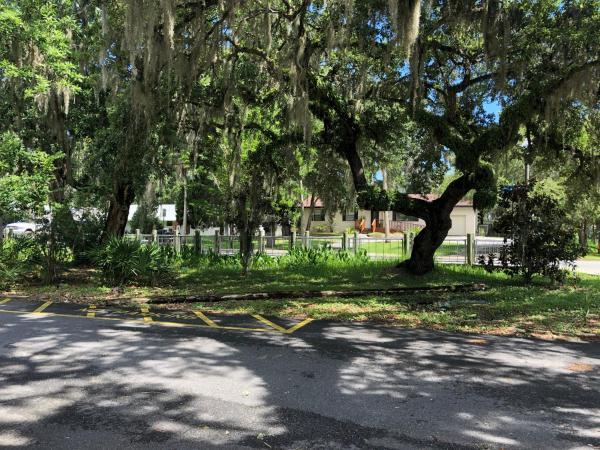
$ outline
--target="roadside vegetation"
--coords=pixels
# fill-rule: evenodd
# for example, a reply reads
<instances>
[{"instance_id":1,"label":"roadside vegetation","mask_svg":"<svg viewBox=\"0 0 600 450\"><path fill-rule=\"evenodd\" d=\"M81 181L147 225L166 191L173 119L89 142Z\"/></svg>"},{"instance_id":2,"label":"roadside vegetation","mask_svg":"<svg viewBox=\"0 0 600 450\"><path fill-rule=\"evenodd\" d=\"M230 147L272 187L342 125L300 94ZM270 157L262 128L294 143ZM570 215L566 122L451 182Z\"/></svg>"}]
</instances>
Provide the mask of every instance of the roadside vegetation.
<instances>
[{"instance_id":1,"label":"roadside vegetation","mask_svg":"<svg viewBox=\"0 0 600 450\"><path fill-rule=\"evenodd\" d=\"M373 321L394 326L431 329L454 332L498 334L532 336L546 338L559 338L572 337L587 340L600 340L600 277L586 276L571 279L562 287L552 287L540 281L527 286L501 276L490 278L478 269L467 269L463 267L437 268L435 273L454 274L457 280L474 280L487 283L488 287L485 291L465 293L444 292L409 294L398 297L367 297L359 299L347 299L267 300L209 303L199 303L194 306L205 312L260 314L274 316L336 320L357 322L364 321Z\"/></svg>"},{"instance_id":2,"label":"roadside vegetation","mask_svg":"<svg viewBox=\"0 0 600 450\"><path fill-rule=\"evenodd\" d=\"M392 323L465 330L533 321L558 332L597 307L597 279L566 277L564 266L586 252L587 242L600 240L600 114L598 91L600 71L598 31L600 0L522 2L454 2L231 0L193 2L113 0L101 2L21 0L3 2L0 16L0 226L27 221L31 236L8 236L20 228L8 227L0 245L0 290L82 302L181 294L433 286L471 282L484 283L490 288L481 294L444 294L337 301L248 303L247 308L273 307L273 313L355 320L384 320ZM466 253L462 244L448 245L453 211L463 198L470 198L485 227L512 242L504 254L493 250L480 262L488 268L435 266L442 256L446 262ZM399 242L366 242L356 254L327 247L342 246L331 225L340 212L351 229L392 231L390 216L422 225L407 246L402 270L393 262L370 262L372 254L399 252ZM277 229L290 236L317 231L324 247L294 250L277 259L264 256L258 236L274 235ZM209 228L237 238L220 242L204 236L194 252L173 239L178 226L184 235ZM125 231L139 230L140 243L124 239ZM233 311L245 304L209 305ZM171 221L159 205L173 205ZM289 244L281 239L274 247L282 250Z\"/></svg>"},{"instance_id":3,"label":"roadside vegetation","mask_svg":"<svg viewBox=\"0 0 600 450\"><path fill-rule=\"evenodd\" d=\"M544 337L574 337L591 340L600 338L600 276L569 276L561 285L539 276L526 285L520 277L512 277L500 271L486 271L483 267L460 265L438 265L434 271L424 276L415 276L397 267L397 261L371 261L362 254L339 253L324 249L298 250L283 258L257 257L252 271L242 277L240 256L195 255L188 251L178 255L133 242L120 245L116 255L126 247L128 257L119 258L120 275L113 269L73 268L64 272L58 284L49 285L41 282L15 285L7 294L81 303L114 303L137 304L157 296L327 290L351 290L434 287L472 283L485 284L485 290L473 292L456 292L406 293L396 296L368 296L357 298L337 298L287 299L171 304L165 307L179 309L197 309L207 312L257 314L272 316L350 321L373 321L393 326L426 328L449 331L503 334L532 335ZM153 271L153 256L167 262L168 270ZM128 281L115 288L106 281L129 275ZM134 282L154 276L162 282L153 286Z\"/></svg>"}]
</instances>

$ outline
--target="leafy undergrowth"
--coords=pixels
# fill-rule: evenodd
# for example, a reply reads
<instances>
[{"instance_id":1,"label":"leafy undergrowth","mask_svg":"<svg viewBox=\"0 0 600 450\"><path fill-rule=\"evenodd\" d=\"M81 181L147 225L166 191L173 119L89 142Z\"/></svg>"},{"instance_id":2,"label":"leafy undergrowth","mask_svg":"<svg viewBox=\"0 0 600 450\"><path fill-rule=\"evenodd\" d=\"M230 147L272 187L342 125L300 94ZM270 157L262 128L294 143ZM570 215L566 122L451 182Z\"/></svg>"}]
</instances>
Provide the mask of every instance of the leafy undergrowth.
<instances>
[{"instance_id":1,"label":"leafy undergrowth","mask_svg":"<svg viewBox=\"0 0 600 450\"><path fill-rule=\"evenodd\" d=\"M117 290L104 286L97 272L87 270L85 280L78 269L73 269L65 275L63 282L55 285L39 285L31 284L18 286L12 293L35 296L47 296L94 299L162 296L179 295L241 293L285 291L380 289L400 287L417 287L472 283L484 283L492 285L510 283L509 279L502 274L488 274L483 269L475 267L446 265L440 266L433 272L424 276L413 276L395 267L397 262L371 262L364 264L345 264L335 262L326 264L289 268L269 267L252 270L247 276L242 276L239 269L232 267L196 268L183 268L170 285L159 287L126 286Z\"/></svg>"}]
</instances>

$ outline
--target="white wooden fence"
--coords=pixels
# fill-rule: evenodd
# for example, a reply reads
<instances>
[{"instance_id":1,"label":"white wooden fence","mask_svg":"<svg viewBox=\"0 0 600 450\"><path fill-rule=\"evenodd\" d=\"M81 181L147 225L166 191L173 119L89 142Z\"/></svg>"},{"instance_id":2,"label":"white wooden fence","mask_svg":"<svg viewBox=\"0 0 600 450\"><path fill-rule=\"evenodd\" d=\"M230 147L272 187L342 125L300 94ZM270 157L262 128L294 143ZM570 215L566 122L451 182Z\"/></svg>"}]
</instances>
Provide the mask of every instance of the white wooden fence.
<instances>
[{"instance_id":1,"label":"white wooden fence","mask_svg":"<svg viewBox=\"0 0 600 450\"><path fill-rule=\"evenodd\" d=\"M270 236L262 233L253 237L253 248L255 252L275 257L286 255L290 250L296 247L308 248L325 247L334 251L345 251L351 253L363 253L373 260L404 259L409 257L414 239L414 233L408 233L402 236L378 237L370 237L356 233L339 235L311 235L308 231L300 237L294 232L289 236ZM186 235L176 232L172 234L142 234L138 232L125 237L139 240L144 243L155 243L162 246L172 246L177 252L185 249L199 253L215 253L225 255L232 255L240 252L240 235L221 235L218 231L213 235L202 235L198 232ZM475 264L483 254L484 258L491 254L497 257L503 244L502 240L468 235L464 237L448 237L438 249L435 256L438 263Z\"/></svg>"}]
</instances>

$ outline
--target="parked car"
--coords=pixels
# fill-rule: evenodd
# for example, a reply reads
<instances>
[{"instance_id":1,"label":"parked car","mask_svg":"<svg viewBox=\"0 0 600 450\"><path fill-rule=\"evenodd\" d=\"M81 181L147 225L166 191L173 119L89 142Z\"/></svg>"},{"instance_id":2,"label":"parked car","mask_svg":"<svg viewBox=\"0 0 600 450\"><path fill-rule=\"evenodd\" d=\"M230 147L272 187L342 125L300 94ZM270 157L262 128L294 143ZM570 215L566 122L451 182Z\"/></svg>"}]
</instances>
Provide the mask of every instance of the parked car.
<instances>
[{"instance_id":1,"label":"parked car","mask_svg":"<svg viewBox=\"0 0 600 450\"><path fill-rule=\"evenodd\" d=\"M12 231L12 234L16 236L21 235L30 235L37 231L41 228L41 225L31 222L16 222L5 225L5 229Z\"/></svg>"}]
</instances>

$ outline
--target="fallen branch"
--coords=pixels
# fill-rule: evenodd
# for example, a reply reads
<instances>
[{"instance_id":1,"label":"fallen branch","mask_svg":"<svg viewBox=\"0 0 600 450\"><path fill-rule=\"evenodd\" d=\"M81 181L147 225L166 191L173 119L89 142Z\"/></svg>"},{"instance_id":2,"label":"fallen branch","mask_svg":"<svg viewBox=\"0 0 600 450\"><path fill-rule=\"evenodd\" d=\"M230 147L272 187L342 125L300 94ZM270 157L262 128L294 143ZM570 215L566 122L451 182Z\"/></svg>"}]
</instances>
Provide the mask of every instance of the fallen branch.
<instances>
[{"instance_id":1,"label":"fallen branch","mask_svg":"<svg viewBox=\"0 0 600 450\"><path fill-rule=\"evenodd\" d=\"M470 283L472 284L450 285L427 287L404 287L385 289L351 290L344 290L340 291L332 290L315 291L317 290L301 291L283 291L239 294L208 294L184 296L166 296L154 297L148 300L149 304L187 303L198 302L215 302L251 300L282 299L323 298L331 297L348 298L367 296L394 296L413 293L428 292L464 292L481 291L486 289L486 285L479 283Z\"/></svg>"}]
</instances>

